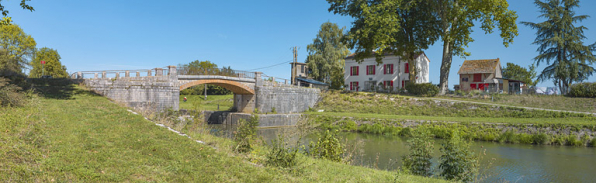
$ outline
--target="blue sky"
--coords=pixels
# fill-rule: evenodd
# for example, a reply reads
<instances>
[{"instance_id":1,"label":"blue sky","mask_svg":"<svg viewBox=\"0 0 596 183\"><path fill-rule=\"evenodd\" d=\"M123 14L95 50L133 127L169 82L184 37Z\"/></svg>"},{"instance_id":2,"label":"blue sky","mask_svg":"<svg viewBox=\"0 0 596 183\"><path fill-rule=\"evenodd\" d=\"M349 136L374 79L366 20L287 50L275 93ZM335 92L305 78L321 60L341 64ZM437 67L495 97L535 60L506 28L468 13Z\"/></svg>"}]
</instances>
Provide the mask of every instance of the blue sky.
<instances>
[{"instance_id":1,"label":"blue sky","mask_svg":"<svg viewBox=\"0 0 596 183\"><path fill-rule=\"evenodd\" d=\"M238 70L250 70L269 66L292 60L292 46L299 46L298 61L304 62L307 55L306 47L315 37L322 23L329 21L349 29L352 19L327 12L329 5L325 0L231 1L166 1L140 0L118 1L114 0L100 1L33 0L29 3L37 10L33 12L20 9L17 0L1 2L10 12L9 16L37 41L38 48L47 47L57 49L68 72L104 70L147 69L187 63L196 60L209 60L220 66L229 66ZM531 45L535 38L535 31L523 25L518 25L519 35L508 49L504 47L497 31L492 34L486 34L477 27L472 35L475 40L466 50L473 54L466 58L454 57L449 79L450 89L458 82L457 71L464 60L500 58L503 66L509 61L522 66L531 65L536 54L537 45ZM593 17L581 23L590 29L584 33L588 38L585 42L590 44L596 42L596 12L590 10L596 7L596 1L583 0L576 14L584 14ZM531 0L509 1L511 9L518 12L518 21L540 22L538 10ZM442 43L438 42L425 52L431 61L430 70L430 81L438 84L442 53ZM281 65L260 70L267 75L282 78L290 78L290 64ZM541 86L553 86L552 81L537 84ZM542 70L546 64L540 64L538 71ZM588 81L595 82L596 77L592 76Z\"/></svg>"}]
</instances>

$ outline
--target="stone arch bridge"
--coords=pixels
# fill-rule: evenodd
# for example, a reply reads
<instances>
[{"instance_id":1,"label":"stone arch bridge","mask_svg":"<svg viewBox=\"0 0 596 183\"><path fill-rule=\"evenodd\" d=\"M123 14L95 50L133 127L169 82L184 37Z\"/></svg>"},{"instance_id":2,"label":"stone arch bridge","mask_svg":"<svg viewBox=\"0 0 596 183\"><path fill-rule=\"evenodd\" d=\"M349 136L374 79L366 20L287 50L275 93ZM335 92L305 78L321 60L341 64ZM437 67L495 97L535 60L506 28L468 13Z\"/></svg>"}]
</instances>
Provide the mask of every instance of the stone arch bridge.
<instances>
[{"instance_id":1,"label":"stone arch bridge","mask_svg":"<svg viewBox=\"0 0 596 183\"><path fill-rule=\"evenodd\" d=\"M315 105L319 97L320 90L315 88L293 86L288 84L287 80L283 81L268 77L259 72L234 71L217 75L179 75L176 66L167 66L169 67L144 70L118 70L96 71L84 71L73 73L70 78L77 79L84 79L84 85L89 89L109 98L114 101L136 109L158 111L166 109L179 110L180 91L190 87L202 84L211 84L223 87L234 93L234 110L238 112L250 113L257 109L261 112L270 112L275 109L277 113L287 114L304 112Z\"/></svg>"}]
</instances>

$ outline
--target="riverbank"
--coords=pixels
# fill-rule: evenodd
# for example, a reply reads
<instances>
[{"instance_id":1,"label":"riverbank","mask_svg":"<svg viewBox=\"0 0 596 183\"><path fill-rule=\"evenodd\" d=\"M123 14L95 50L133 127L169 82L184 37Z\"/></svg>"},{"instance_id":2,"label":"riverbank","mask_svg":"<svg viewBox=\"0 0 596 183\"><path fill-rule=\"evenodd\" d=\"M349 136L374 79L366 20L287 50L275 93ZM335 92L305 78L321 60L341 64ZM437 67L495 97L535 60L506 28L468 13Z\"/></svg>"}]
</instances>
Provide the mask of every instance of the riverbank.
<instances>
[{"instance_id":1,"label":"riverbank","mask_svg":"<svg viewBox=\"0 0 596 183\"><path fill-rule=\"evenodd\" d=\"M221 138L202 132L199 124L172 126L187 134L192 138L181 136L157 125L141 116L130 112L125 108L111 102L107 99L76 86L57 91L62 93L34 96L26 106L17 108L1 107L0 114L0 140L2 146L0 150L0 181L5 182L181 182L391 182L396 180L400 182L437 182L443 180L407 175L399 175L395 172L385 171L299 156L301 163L294 171L262 166L261 161L266 148L261 146L247 155L231 153L230 139ZM204 144L195 141L200 139Z\"/></svg>"},{"instance_id":2,"label":"riverbank","mask_svg":"<svg viewBox=\"0 0 596 183\"><path fill-rule=\"evenodd\" d=\"M452 131L458 131L466 139L506 143L541 144L579 146L596 146L596 118L589 114L538 110L529 110L521 108L486 105L475 103L463 103L421 98L414 98L390 94L356 93L344 93L336 91L325 92L319 104L311 111L307 113L306 121L324 128L388 135L396 135L407 136L411 130L422 127L430 129L434 137L446 139L451 136ZM325 112L313 112L321 110Z\"/></svg>"}]
</instances>

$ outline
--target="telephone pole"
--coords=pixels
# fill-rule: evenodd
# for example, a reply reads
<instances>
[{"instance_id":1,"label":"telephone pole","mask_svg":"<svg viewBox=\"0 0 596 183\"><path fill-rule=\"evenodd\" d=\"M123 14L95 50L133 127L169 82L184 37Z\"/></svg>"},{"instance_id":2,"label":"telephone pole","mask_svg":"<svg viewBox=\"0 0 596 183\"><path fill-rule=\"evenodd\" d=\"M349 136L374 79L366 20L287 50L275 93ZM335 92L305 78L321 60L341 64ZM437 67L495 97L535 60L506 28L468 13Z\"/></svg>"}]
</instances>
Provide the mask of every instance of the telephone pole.
<instances>
[{"instance_id":1,"label":"telephone pole","mask_svg":"<svg viewBox=\"0 0 596 183\"><path fill-rule=\"evenodd\" d=\"M297 67L296 69L297 61L297 48L295 45L293 48L293 61L294 61L292 65L291 84L296 85L297 85L296 83Z\"/></svg>"}]
</instances>

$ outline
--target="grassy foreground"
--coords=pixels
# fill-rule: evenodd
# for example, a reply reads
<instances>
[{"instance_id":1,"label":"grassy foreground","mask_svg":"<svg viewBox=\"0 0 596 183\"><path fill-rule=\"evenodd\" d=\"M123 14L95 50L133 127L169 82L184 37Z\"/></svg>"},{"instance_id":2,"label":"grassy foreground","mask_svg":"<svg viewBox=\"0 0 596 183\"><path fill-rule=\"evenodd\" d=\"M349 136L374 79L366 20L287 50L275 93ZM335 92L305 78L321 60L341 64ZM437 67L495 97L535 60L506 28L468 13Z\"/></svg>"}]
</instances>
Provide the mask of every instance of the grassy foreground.
<instances>
[{"instance_id":1,"label":"grassy foreground","mask_svg":"<svg viewBox=\"0 0 596 183\"><path fill-rule=\"evenodd\" d=\"M193 138L201 137L206 139L191 139L178 135L147 120L140 116L128 112L126 108L118 106L105 98L75 87L69 93L68 97L34 97L27 106L19 108L0 108L0 178L0 182L143 182L151 181L162 182L392 182L396 181L401 182L438 182L442 180L407 175L396 176L396 172L391 172L354 166L301 156L301 165L294 171L265 167L251 163L249 156L230 153L229 140L216 137L203 133L190 133ZM194 140L204 140L206 144L198 143Z\"/></svg>"}]
</instances>

